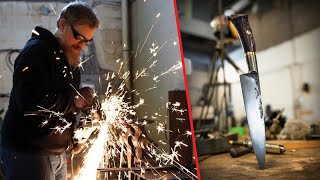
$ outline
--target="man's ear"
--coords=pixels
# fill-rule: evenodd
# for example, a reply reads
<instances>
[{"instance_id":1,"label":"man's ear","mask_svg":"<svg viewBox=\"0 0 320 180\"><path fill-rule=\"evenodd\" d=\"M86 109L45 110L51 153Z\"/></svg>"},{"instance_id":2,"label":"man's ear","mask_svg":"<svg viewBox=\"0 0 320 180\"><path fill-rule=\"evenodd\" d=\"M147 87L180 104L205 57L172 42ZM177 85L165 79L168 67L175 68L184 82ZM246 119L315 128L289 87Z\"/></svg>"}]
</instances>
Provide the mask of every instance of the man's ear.
<instances>
[{"instance_id":1,"label":"man's ear","mask_svg":"<svg viewBox=\"0 0 320 180\"><path fill-rule=\"evenodd\" d=\"M58 28L60 31L64 31L65 28L67 24L67 20L63 18L61 19L60 19L58 24Z\"/></svg>"}]
</instances>

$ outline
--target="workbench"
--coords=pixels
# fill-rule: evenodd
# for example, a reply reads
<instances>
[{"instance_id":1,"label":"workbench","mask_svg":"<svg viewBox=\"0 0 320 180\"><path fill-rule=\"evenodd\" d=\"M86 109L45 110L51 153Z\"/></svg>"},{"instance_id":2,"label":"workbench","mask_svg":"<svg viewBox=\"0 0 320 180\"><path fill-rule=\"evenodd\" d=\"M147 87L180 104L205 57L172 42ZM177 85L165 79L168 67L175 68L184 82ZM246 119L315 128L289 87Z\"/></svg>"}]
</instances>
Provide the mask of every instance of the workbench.
<instances>
[{"instance_id":1,"label":"workbench","mask_svg":"<svg viewBox=\"0 0 320 180\"><path fill-rule=\"evenodd\" d=\"M266 154L266 161L264 170L260 170L254 153L250 153L237 158L231 158L230 154L226 153L207 156L200 156L199 158L201 174L201 179L205 180L216 179L288 179L320 179L320 140L306 141L268 141L267 143L283 144L287 151L283 154Z\"/></svg>"}]
</instances>

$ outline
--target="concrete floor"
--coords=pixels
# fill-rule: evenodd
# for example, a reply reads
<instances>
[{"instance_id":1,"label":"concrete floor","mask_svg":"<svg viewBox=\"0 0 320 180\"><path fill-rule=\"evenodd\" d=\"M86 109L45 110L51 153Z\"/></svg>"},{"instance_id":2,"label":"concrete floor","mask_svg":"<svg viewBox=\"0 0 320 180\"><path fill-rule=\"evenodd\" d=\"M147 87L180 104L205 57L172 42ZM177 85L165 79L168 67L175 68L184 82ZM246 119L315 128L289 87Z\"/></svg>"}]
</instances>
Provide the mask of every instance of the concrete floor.
<instances>
[{"instance_id":1,"label":"concrete floor","mask_svg":"<svg viewBox=\"0 0 320 180\"><path fill-rule=\"evenodd\" d=\"M209 156L203 156L199 157L200 166L201 174L201 179L207 180L214 179L316 179L320 179L320 141L314 141L315 145L301 148L291 148L294 146L288 144L286 150L285 154L280 155L276 154L266 154L266 164L264 170L260 170L256 159L254 153L251 153L237 158L233 158L227 153ZM299 144L303 146L303 142Z\"/></svg>"}]
</instances>

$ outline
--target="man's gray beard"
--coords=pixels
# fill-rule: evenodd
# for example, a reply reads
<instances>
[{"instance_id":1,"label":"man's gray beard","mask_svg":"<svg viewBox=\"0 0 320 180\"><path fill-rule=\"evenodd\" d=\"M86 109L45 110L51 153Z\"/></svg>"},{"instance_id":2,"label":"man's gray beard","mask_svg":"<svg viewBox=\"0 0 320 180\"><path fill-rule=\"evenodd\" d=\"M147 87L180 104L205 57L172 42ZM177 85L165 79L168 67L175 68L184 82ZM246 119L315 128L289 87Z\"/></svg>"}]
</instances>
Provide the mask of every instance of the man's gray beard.
<instances>
[{"instance_id":1,"label":"man's gray beard","mask_svg":"<svg viewBox=\"0 0 320 180\"><path fill-rule=\"evenodd\" d=\"M69 64L73 67L77 67L80 63L80 55L74 54L70 52L67 51L66 54L67 60Z\"/></svg>"}]
</instances>

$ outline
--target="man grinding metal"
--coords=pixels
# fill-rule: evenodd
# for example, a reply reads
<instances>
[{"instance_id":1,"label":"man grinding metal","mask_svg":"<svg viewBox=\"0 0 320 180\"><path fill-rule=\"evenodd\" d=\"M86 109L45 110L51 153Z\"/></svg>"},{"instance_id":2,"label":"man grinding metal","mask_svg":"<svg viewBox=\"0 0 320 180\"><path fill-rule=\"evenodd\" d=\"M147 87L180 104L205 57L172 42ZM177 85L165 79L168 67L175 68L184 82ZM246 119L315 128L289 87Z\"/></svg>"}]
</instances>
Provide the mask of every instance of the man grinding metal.
<instances>
[{"instance_id":1,"label":"man grinding metal","mask_svg":"<svg viewBox=\"0 0 320 180\"><path fill-rule=\"evenodd\" d=\"M11 93L9 106L4 121L2 129L2 141L3 145L1 157L5 175L7 180L24 180L28 179L37 180L67 180L66 150L71 148L71 153L76 153L81 146L72 143L73 134L79 123L76 118L80 111L86 108L90 108L95 102L92 90L88 87L80 88L80 72L79 68L80 58L80 53L85 46L91 43L94 34L99 25L99 21L93 10L86 4L79 2L72 2L64 7L57 21L57 29L54 34L46 29L37 26L33 31L31 39L27 43L15 61L13 79L13 87Z\"/></svg>"}]
</instances>

